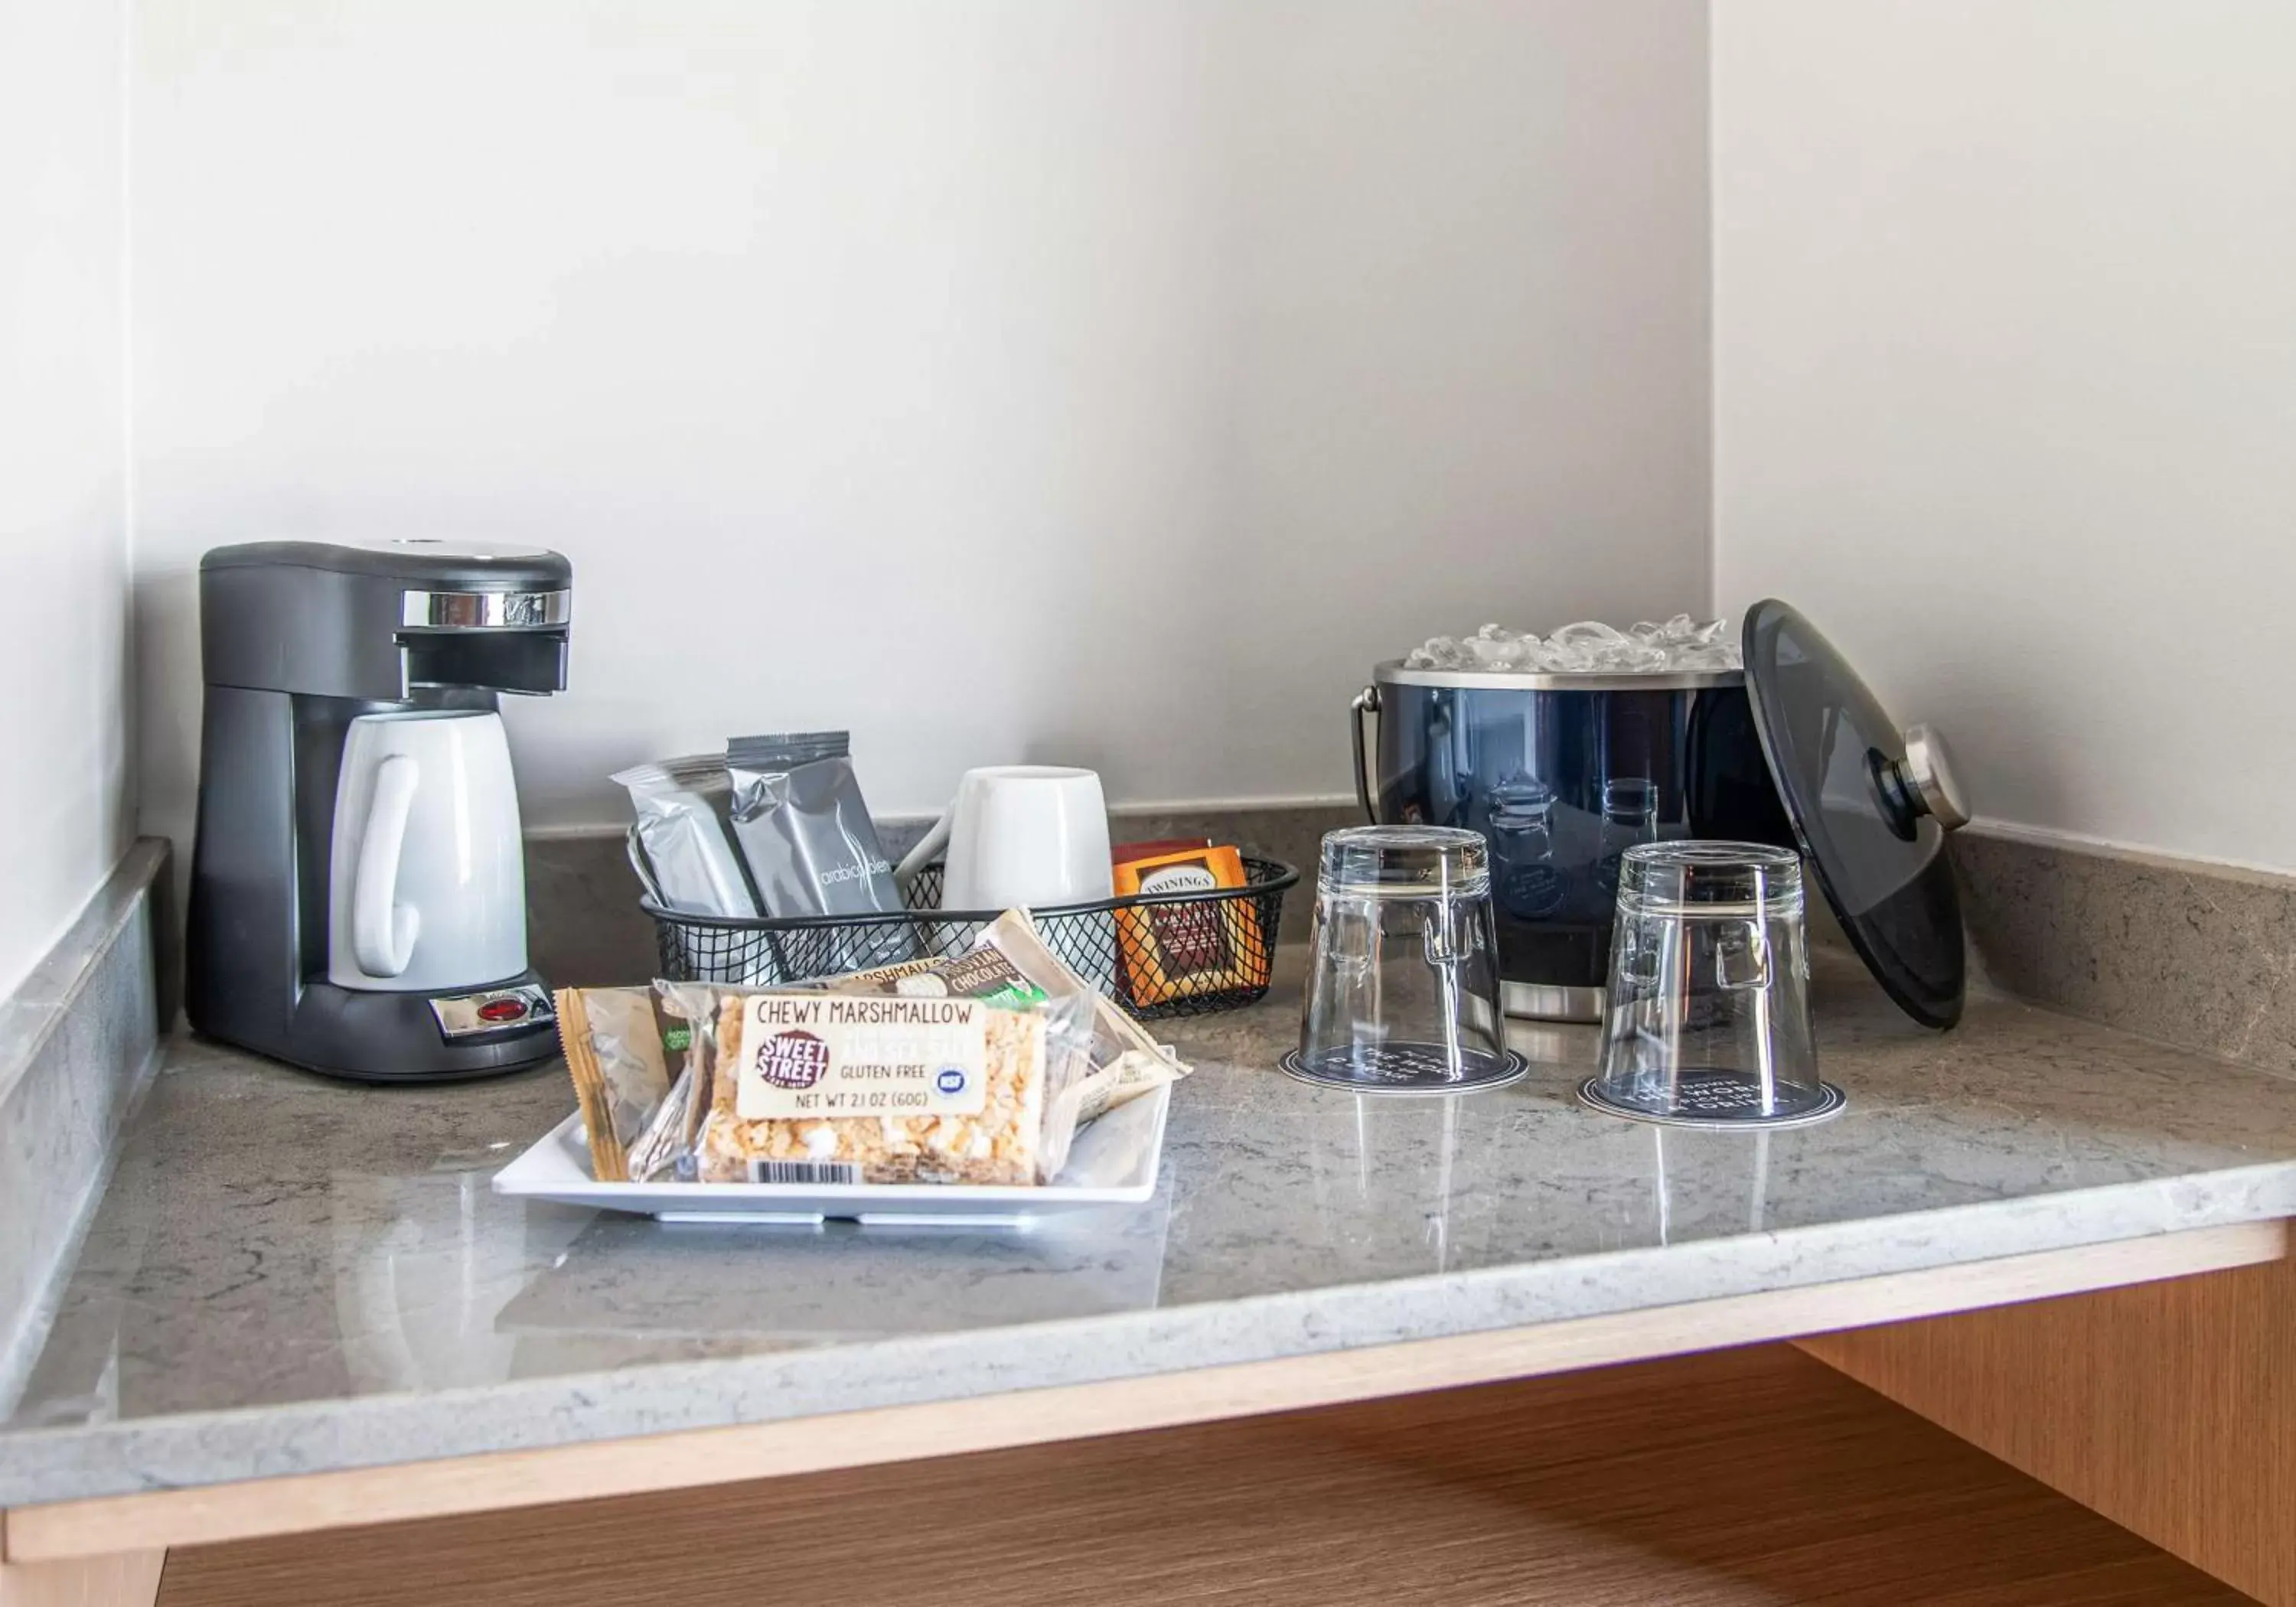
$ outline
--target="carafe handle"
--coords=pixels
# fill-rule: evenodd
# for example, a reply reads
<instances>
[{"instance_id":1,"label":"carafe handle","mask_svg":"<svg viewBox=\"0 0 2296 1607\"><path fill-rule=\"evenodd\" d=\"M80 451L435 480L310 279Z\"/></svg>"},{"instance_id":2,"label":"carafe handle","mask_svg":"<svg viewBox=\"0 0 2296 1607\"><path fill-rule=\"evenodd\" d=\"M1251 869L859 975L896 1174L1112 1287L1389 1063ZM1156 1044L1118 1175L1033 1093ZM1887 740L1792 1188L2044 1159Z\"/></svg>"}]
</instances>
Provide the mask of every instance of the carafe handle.
<instances>
[{"instance_id":1,"label":"carafe handle","mask_svg":"<svg viewBox=\"0 0 2296 1607\"><path fill-rule=\"evenodd\" d=\"M414 756L399 752L384 757L376 767L374 787L356 861L351 915L353 953L362 972L379 979L398 977L409 965L421 923L419 908L395 901L406 833L421 772Z\"/></svg>"}]
</instances>

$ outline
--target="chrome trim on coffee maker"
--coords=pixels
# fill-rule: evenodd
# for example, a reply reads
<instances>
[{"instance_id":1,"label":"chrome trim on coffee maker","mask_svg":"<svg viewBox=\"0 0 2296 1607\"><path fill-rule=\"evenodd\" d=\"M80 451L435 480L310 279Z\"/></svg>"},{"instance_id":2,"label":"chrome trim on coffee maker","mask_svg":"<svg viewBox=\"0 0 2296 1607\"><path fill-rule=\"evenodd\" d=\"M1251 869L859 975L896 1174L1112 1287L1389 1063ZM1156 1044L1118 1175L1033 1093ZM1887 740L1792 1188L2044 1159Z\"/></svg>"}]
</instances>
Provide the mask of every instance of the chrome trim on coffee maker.
<instances>
[{"instance_id":1,"label":"chrome trim on coffee maker","mask_svg":"<svg viewBox=\"0 0 2296 1607\"><path fill-rule=\"evenodd\" d=\"M402 592L401 628L528 628L560 626L570 623L571 591L436 591L411 589Z\"/></svg>"}]
</instances>

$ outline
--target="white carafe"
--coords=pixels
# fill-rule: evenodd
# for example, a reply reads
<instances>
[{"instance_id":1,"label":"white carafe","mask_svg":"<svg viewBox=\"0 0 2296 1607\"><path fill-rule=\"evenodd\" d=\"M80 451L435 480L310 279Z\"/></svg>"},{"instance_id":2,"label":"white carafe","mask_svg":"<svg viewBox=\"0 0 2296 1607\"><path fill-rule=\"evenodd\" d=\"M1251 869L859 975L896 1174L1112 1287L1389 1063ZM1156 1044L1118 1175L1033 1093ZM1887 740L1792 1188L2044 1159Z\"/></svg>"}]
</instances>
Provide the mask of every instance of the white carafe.
<instances>
[{"instance_id":1,"label":"white carafe","mask_svg":"<svg viewBox=\"0 0 2296 1607\"><path fill-rule=\"evenodd\" d=\"M340 988L364 991L425 992L472 988L518 976L528 967L521 824L509 753L500 717L486 711L414 710L362 716L351 721L344 742L333 815L329 905L329 980Z\"/></svg>"}]
</instances>

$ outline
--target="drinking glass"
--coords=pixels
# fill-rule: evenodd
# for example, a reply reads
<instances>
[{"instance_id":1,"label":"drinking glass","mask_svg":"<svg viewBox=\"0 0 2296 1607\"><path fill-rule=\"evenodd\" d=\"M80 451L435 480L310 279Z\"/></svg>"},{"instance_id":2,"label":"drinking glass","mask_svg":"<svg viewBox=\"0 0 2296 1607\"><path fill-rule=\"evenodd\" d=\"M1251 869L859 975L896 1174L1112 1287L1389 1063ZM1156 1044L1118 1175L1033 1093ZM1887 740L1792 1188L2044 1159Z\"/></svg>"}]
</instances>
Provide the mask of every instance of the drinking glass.
<instances>
[{"instance_id":1,"label":"drinking glass","mask_svg":"<svg viewBox=\"0 0 2296 1607\"><path fill-rule=\"evenodd\" d=\"M1600 1072L1579 1090L1587 1103L1611 1113L1677 1125L1731 1127L1802 1125L1835 1114L1843 1095L1818 1078L1808 998L1808 956L1800 861L1793 852L1756 844L1691 840L1639 844L1622 857Z\"/></svg>"},{"instance_id":2,"label":"drinking glass","mask_svg":"<svg viewBox=\"0 0 2296 1607\"><path fill-rule=\"evenodd\" d=\"M1367 826L1334 832L1323 838L1300 1047L1281 1064L1302 1080L1366 1093L1456 1093L1501 1086L1522 1076L1528 1064L1505 1046L1487 839L1480 832L1422 826Z\"/></svg>"}]
</instances>

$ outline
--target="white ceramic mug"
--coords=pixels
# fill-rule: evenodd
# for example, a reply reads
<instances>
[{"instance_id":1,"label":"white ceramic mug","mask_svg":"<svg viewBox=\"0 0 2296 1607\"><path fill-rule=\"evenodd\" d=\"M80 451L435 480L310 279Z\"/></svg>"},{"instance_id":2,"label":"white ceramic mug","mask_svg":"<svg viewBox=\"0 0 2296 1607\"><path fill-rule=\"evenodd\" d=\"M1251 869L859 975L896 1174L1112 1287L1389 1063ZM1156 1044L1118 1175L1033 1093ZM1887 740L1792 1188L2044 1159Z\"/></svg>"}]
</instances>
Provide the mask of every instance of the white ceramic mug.
<instances>
[{"instance_id":1,"label":"white ceramic mug","mask_svg":"<svg viewBox=\"0 0 2296 1607\"><path fill-rule=\"evenodd\" d=\"M1088 769L1040 766L1004 766L971 769L960 779L955 800L896 871L904 883L945 849L946 861L939 906L954 911L998 911L1016 907L1043 908L1108 898L1112 895L1110 837L1103 793L1098 775Z\"/></svg>"},{"instance_id":2,"label":"white ceramic mug","mask_svg":"<svg viewBox=\"0 0 2296 1607\"><path fill-rule=\"evenodd\" d=\"M481 985L513 977L527 969L522 842L511 764L500 717L484 711L422 711L358 717L346 733L337 787L330 864L329 980L339 987L361 990L424 992Z\"/></svg>"}]
</instances>

